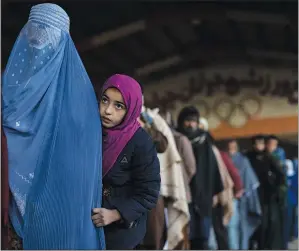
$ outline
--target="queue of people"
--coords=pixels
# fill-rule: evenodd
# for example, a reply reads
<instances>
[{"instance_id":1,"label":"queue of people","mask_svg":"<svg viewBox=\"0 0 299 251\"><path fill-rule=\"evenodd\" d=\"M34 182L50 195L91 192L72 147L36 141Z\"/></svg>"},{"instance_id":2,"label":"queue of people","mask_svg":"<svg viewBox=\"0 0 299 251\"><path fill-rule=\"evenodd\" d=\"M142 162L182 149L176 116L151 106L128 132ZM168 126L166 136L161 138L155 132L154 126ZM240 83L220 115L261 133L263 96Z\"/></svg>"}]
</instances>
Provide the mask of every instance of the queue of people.
<instances>
[{"instance_id":1,"label":"queue of people","mask_svg":"<svg viewBox=\"0 0 299 251\"><path fill-rule=\"evenodd\" d=\"M239 148L237 139L232 139L228 141L226 148L221 150L217 148L217 144L208 130L208 124L206 119L200 117L199 111L194 107L185 107L179 114L176 128L172 129L173 135L176 139L183 138L187 141L183 144L177 140L177 147L182 158L182 168L190 176L184 180L186 186L180 189L185 190L190 216L187 237L189 244L184 245L194 250L219 249L223 250L252 249L262 250L271 249L287 249L289 241L297 238L298 221L296 216L298 189L298 175L297 158L285 160L285 151L279 146L279 139L274 135L256 135L252 137L252 148L244 151ZM165 211L164 219L168 217L167 211ZM186 234L186 229L182 227L182 232ZM182 237L181 244L187 239ZM167 236L164 236L164 241L167 242ZM162 227L168 229L165 223ZM168 201L166 196L163 201Z\"/></svg>"},{"instance_id":2,"label":"queue of people","mask_svg":"<svg viewBox=\"0 0 299 251\"><path fill-rule=\"evenodd\" d=\"M142 86L134 79L124 74L114 74L104 84L97 97L69 33L70 19L65 11L57 5L45 3L34 6L31 10L28 21L20 33L12 51L3 77L2 90L2 132L1 153L2 175L2 249L88 249L103 250L136 249L147 250L178 249L182 250L237 249L286 249L288 241L298 236L296 214L298 202L298 160L285 160L285 154L275 136L256 135L252 139L252 149L242 152L239 148L237 139L231 139L225 149L219 149L215 140L209 131L207 120L201 117L198 109L192 106L185 107L180 111L176 127L157 109L149 109L144 103Z\"/></svg>"}]
</instances>

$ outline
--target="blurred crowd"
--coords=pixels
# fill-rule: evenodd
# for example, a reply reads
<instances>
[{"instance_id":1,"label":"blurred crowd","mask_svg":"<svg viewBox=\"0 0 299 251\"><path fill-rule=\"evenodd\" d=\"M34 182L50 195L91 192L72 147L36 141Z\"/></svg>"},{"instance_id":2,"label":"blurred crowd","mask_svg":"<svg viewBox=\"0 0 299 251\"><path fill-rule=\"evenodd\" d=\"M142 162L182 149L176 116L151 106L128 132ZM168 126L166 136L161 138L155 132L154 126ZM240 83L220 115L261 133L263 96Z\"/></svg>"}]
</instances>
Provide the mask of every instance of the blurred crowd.
<instances>
[{"instance_id":1,"label":"blurred crowd","mask_svg":"<svg viewBox=\"0 0 299 251\"><path fill-rule=\"evenodd\" d=\"M200 112L195 107L189 106L181 110L175 127L170 114L159 113L158 109L154 110L144 107L140 119L142 125L152 137L157 149L161 167L161 186L160 197L156 207L149 213L147 231L145 238L139 248L144 249L171 249L212 250L219 249L223 250L234 249L288 249L288 242L298 238L297 200L298 194L298 158L286 159L285 151L279 144L279 139L274 135L256 135L251 138L252 149L239 149L238 139L229 139L225 149L218 149L217 144L209 131L209 126L207 120L200 116Z\"/></svg>"}]
</instances>

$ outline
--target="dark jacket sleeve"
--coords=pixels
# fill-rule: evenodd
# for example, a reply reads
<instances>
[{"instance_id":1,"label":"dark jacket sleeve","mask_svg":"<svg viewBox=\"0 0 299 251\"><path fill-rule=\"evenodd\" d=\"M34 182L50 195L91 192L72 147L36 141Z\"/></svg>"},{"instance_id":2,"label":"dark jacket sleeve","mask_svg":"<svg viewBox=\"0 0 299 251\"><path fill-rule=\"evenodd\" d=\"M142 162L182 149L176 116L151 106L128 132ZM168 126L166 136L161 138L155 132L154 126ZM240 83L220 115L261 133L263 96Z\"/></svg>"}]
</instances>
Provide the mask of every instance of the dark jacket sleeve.
<instances>
[{"instance_id":1,"label":"dark jacket sleeve","mask_svg":"<svg viewBox=\"0 0 299 251\"><path fill-rule=\"evenodd\" d=\"M236 193L241 190L243 189L243 184L238 170L235 166L228 154L222 151L220 151L221 156L226 166L230 176L232 178L234 185L234 192Z\"/></svg>"},{"instance_id":2,"label":"dark jacket sleeve","mask_svg":"<svg viewBox=\"0 0 299 251\"><path fill-rule=\"evenodd\" d=\"M213 191L212 195L214 196L214 195L218 194L224 190L223 181L222 183L221 175L219 170L219 166L218 166L216 157L213 152L211 147L212 160L213 160L212 163L214 166L214 182Z\"/></svg>"},{"instance_id":3,"label":"dark jacket sleeve","mask_svg":"<svg viewBox=\"0 0 299 251\"><path fill-rule=\"evenodd\" d=\"M160 190L161 179L160 178L160 166L155 147L149 135L147 135L147 138L140 139L141 142L135 147L134 155L133 155L131 168L132 172L133 188L134 194L130 199L126 198L115 201L113 206L118 210L125 224L125 225L129 226L137 219L142 215L154 208L157 202Z\"/></svg>"}]
</instances>

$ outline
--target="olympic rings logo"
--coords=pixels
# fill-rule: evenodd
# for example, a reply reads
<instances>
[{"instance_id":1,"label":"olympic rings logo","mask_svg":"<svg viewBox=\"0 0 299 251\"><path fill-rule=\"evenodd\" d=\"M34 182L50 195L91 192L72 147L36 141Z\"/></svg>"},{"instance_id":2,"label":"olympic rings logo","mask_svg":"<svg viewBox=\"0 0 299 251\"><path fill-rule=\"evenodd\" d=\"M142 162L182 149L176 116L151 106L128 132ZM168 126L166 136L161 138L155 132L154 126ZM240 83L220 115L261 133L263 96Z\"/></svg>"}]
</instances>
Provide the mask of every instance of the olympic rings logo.
<instances>
[{"instance_id":1,"label":"olympic rings logo","mask_svg":"<svg viewBox=\"0 0 299 251\"><path fill-rule=\"evenodd\" d=\"M220 99L214 103L213 110L214 113L217 118L222 121L225 121L231 125L231 126L236 128L244 126L249 120L260 113L262 109L262 103L257 97L253 96L247 96L242 98L236 103L232 101L232 100L228 98L224 98Z\"/></svg>"}]
</instances>

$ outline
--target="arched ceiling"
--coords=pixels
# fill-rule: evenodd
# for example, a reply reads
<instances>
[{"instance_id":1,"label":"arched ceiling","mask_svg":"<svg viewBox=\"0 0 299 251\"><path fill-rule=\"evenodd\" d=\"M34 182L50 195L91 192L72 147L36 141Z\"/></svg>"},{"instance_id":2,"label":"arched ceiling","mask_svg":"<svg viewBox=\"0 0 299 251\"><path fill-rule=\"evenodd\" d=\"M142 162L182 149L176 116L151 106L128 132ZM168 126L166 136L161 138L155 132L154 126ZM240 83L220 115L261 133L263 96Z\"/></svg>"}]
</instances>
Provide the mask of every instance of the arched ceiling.
<instances>
[{"instance_id":1,"label":"arched ceiling","mask_svg":"<svg viewBox=\"0 0 299 251\"><path fill-rule=\"evenodd\" d=\"M186 71L191 68L210 66L214 64L240 64L263 65L269 67L297 67L298 51L298 1L248 2L192 2L159 2L89 1L65 1L52 1L62 6L68 13L71 19L71 34L88 72L94 84L99 85L110 75L114 73L124 73L134 76L143 83L162 79L174 73ZM5 67L10 51L17 36L22 27L26 23L31 6L44 1L8 0L2 0L2 67Z\"/></svg>"}]
</instances>

